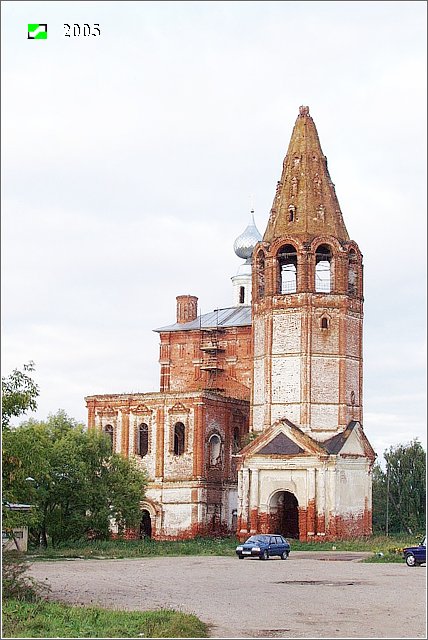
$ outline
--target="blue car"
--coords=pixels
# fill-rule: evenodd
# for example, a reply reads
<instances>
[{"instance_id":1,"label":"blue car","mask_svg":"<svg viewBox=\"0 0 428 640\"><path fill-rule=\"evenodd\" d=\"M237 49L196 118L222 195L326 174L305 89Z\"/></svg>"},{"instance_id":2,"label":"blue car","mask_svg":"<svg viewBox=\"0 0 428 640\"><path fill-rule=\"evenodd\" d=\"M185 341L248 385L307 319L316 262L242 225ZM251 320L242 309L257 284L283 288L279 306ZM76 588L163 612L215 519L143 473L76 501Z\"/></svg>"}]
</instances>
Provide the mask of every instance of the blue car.
<instances>
[{"instance_id":1,"label":"blue car","mask_svg":"<svg viewBox=\"0 0 428 640\"><path fill-rule=\"evenodd\" d=\"M408 566L416 566L421 564L426 563L426 535L419 545L413 547L403 548L403 556Z\"/></svg>"},{"instance_id":2,"label":"blue car","mask_svg":"<svg viewBox=\"0 0 428 640\"><path fill-rule=\"evenodd\" d=\"M236 549L236 553L239 559L243 559L246 557L257 557L261 560L266 560L272 556L278 556L285 561L288 558L291 548L287 540L282 536L278 534L259 534L249 537L244 543L237 546Z\"/></svg>"}]
</instances>

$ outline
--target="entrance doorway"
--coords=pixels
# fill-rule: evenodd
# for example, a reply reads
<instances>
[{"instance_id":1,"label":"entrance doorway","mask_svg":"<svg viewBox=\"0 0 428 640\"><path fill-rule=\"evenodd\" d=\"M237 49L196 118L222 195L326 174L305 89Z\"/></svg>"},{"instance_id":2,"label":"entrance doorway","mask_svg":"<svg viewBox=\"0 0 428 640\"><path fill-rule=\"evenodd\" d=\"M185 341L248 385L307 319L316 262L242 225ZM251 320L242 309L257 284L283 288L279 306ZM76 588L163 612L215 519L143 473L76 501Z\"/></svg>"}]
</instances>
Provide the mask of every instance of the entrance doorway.
<instances>
[{"instance_id":1,"label":"entrance doorway","mask_svg":"<svg viewBox=\"0 0 428 640\"><path fill-rule=\"evenodd\" d=\"M274 494L271 499L269 507L270 519L270 525L271 533L277 533L289 538L299 539L298 504L296 497L290 491L281 491Z\"/></svg>"},{"instance_id":2,"label":"entrance doorway","mask_svg":"<svg viewBox=\"0 0 428 640\"><path fill-rule=\"evenodd\" d=\"M144 509L143 511L142 509L142 516L140 524L140 539L142 539L146 537L151 538L152 532L151 519L149 511Z\"/></svg>"}]
</instances>

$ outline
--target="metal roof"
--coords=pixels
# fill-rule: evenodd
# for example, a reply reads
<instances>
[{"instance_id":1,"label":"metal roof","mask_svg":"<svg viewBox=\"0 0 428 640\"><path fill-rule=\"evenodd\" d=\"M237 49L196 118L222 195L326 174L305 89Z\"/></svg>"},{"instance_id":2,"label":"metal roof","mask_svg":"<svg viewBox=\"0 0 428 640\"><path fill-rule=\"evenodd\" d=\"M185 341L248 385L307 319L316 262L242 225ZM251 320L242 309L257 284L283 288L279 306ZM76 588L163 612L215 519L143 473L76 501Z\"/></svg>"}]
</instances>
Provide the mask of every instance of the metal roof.
<instances>
[{"instance_id":1,"label":"metal roof","mask_svg":"<svg viewBox=\"0 0 428 640\"><path fill-rule=\"evenodd\" d=\"M215 310L212 312L198 316L195 320L185 323L177 323L167 326L155 329L153 330L157 332L188 331L193 330L214 328L223 327L251 326L252 322L251 317L251 306L242 305L228 308Z\"/></svg>"}]
</instances>

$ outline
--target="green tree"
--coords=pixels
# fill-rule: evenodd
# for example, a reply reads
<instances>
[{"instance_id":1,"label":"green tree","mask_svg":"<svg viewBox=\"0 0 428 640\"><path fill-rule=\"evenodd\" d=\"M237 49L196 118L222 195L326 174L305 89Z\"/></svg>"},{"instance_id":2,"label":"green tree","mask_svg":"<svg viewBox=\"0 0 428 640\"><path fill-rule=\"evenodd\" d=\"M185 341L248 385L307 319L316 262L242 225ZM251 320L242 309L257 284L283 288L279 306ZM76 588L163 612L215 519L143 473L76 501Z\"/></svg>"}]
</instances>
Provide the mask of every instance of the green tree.
<instances>
[{"instance_id":1,"label":"green tree","mask_svg":"<svg viewBox=\"0 0 428 640\"><path fill-rule=\"evenodd\" d=\"M47 546L49 536L54 545L64 541L76 540L89 534L108 539L112 519L116 521L120 530L137 525L141 516L139 505L147 483L146 473L139 469L135 461L111 452L108 437L96 431L86 431L84 425L78 423L64 412L60 411L45 422L29 420L16 429L5 432L4 436L8 457L3 467L3 481L5 489L17 500L24 500L34 505L34 529L42 546Z\"/></svg>"},{"instance_id":2,"label":"green tree","mask_svg":"<svg viewBox=\"0 0 428 640\"><path fill-rule=\"evenodd\" d=\"M372 489L372 519L373 531L377 533L386 533L386 476L380 464L377 460L373 467L372 482L373 480Z\"/></svg>"},{"instance_id":3,"label":"green tree","mask_svg":"<svg viewBox=\"0 0 428 640\"><path fill-rule=\"evenodd\" d=\"M409 443L391 447L383 453L387 468L384 472L379 465L375 465L373 472L373 528L378 531L401 532L405 531L411 534L423 531L425 527L426 509L426 454L420 442L416 439Z\"/></svg>"},{"instance_id":4,"label":"green tree","mask_svg":"<svg viewBox=\"0 0 428 640\"><path fill-rule=\"evenodd\" d=\"M35 371L34 362L30 361L29 363L23 365L23 372L15 368L10 375L6 377L2 377L2 429L8 427L11 418L25 414L29 410L35 411L37 407L36 399L39 394L39 388L27 372Z\"/></svg>"}]
</instances>

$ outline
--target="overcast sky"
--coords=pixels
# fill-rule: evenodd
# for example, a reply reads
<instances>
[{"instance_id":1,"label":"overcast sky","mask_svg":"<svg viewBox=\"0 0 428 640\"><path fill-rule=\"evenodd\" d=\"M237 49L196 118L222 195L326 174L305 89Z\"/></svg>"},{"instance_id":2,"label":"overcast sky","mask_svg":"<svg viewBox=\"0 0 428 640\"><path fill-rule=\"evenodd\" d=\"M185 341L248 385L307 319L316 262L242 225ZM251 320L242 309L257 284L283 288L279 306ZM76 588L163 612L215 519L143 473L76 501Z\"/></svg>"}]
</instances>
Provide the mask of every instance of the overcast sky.
<instances>
[{"instance_id":1,"label":"overcast sky","mask_svg":"<svg viewBox=\"0 0 428 640\"><path fill-rule=\"evenodd\" d=\"M380 458L385 448L417 438L426 446L426 2L297 2L2 2L2 9L2 376L33 359L40 391L37 413L27 415L42 419L60 409L86 423L86 394L159 391L158 335L151 330L175 322L176 295L196 294L202 313L232 305L232 280L241 262L233 252L233 241L247 226L250 206L254 204L256 225L263 234L299 105L309 105L350 235L364 254L365 282L364 359L364 429ZM65 24L100 24L101 35L67 37ZM48 40L28 40L27 23L48 23Z\"/></svg>"}]
</instances>

